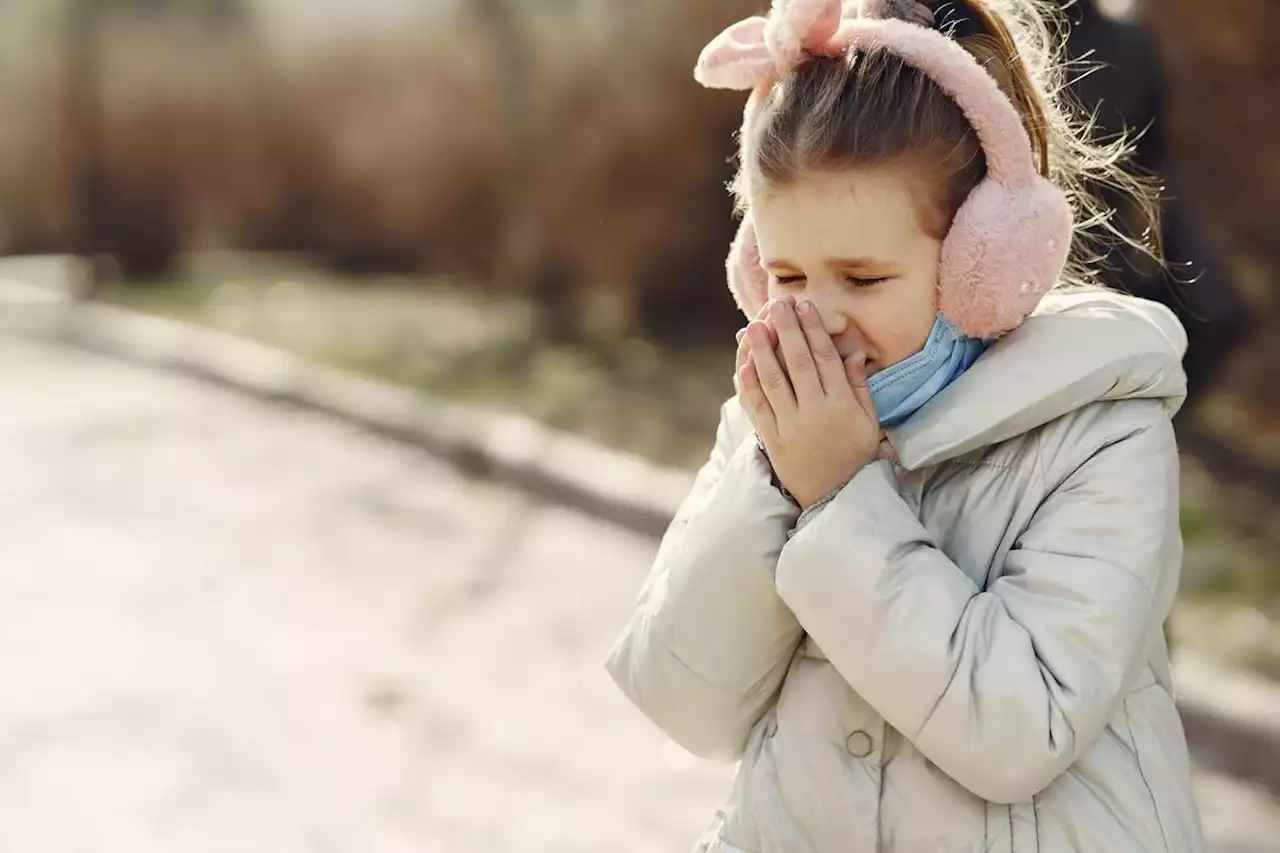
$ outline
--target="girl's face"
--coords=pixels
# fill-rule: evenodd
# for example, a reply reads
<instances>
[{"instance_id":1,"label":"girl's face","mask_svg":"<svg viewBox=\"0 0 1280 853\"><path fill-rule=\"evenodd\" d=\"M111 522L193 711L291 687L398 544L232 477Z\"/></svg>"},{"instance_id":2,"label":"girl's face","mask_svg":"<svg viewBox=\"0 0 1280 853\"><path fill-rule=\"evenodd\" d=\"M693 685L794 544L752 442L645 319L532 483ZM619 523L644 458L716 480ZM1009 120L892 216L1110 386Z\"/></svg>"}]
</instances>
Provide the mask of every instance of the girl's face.
<instances>
[{"instance_id":1,"label":"girl's face","mask_svg":"<svg viewBox=\"0 0 1280 853\"><path fill-rule=\"evenodd\" d=\"M858 169L834 173L818 173L782 187L765 189L750 199L763 264L769 274L769 297L773 299L789 295L815 304L842 358L848 358L860 349L867 354L867 373L876 372L921 350L936 318L938 273L942 241L922 229L916 195L905 172L891 169Z\"/></svg>"}]
</instances>

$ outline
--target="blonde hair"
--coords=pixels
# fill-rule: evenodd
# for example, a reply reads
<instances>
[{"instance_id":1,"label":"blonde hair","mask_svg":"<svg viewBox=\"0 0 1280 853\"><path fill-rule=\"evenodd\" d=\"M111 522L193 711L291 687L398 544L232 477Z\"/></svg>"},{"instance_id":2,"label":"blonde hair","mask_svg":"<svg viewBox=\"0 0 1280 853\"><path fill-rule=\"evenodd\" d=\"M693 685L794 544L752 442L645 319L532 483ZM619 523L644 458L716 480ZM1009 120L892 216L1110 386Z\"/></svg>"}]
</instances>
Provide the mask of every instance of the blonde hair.
<instances>
[{"instance_id":1,"label":"blonde hair","mask_svg":"<svg viewBox=\"0 0 1280 853\"><path fill-rule=\"evenodd\" d=\"M885 49L830 57L812 57L765 92L742 148L742 161L733 188L740 207L745 208L752 175L762 181L762 189L785 185L813 172L904 164L929 171L932 204L922 206L922 225L941 239L959 207L986 175L986 162L978 137L957 105L935 82ZM952 0L982 31L957 40L991 75L1016 108L1029 137L1038 170L1067 193L1074 211L1077 232L1060 287L1100 285L1096 271L1114 245L1127 244L1159 262L1158 187L1154 179L1127 170L1134 140L1130 135L1108 140L1096 138L1093 117L1083 115L1068 93L1066 75L1077 66L1060 59L1067 31L1057 0ZM1095 191L1104 189L1129 201L1150 225L1145 233L1131 238L1115 220L1115 212Z\"/></svg>"}]
</instances>

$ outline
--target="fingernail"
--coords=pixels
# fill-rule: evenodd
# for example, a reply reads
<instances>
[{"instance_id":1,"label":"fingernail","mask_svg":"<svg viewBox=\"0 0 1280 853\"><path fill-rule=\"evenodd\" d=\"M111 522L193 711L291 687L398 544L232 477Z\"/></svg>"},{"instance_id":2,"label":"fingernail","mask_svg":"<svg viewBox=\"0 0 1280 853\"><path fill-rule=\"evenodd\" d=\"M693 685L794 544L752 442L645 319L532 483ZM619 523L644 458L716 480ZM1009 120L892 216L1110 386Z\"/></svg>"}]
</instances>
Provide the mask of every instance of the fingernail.
<instances>
[{"instance_id":1,"label":"fingernail","mask_svg":"<svg viewBox=\"0 0 1280 853\"><path fill-rule=\"evenodd\" d=\"M803 315L810 315L813 311L813 306L811 302L803 301L798 304L798 311Z\"/></svg>"},{"instance_id":2,"label":"fingernail","mask_svg":"<svg viewBox=\"0 0 1280 853\"><path fill-rule=\"evenodd\" d=\"M741 329L736 332L735 337L736 341L740 343L746 334L746 329Z\"/></svg>"}]
</instances>

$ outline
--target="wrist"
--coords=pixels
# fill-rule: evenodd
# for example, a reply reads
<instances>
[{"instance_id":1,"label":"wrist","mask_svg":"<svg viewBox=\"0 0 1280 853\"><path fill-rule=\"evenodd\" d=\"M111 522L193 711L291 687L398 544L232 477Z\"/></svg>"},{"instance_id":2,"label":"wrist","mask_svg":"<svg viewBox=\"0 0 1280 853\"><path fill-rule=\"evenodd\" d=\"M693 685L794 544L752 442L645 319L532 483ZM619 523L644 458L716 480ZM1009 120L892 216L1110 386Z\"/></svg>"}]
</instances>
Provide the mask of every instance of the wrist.
<instances>
[{"instance_id":1,"label":"wrist","mask_svg":"<svg viewBox=\"0 0 1280 853\"><path fill-rule=\"evenodd\" d=\"M847 485L867 466L868 462L859 462L844 469L838 475L833 477L829 476L807 488L798 488L793 492L802 510L807 509L837 493Z\"/></svg>"},{"instance_id":2,"label":"wrist","mask_svg":"<svg viewBox=\"0 0 1280 853\"><path fill-rule=\"evenodd\" d=\"M814 502L804 507L792 529L788 534L788 539L792 538L798 533L840 495L845 487L843 485L830 491Z\"/></svg>"},{"instance_id":3,"label":"wrist","mask_svg":"<svg viewBox=\"0 0 1280 853\"><path fill-rule=\"evenodd\" d=\"M795 495L798 504L802 511L808 510L816 505L827 501L841 490L848 483L848 479L835 485L820 491L816 490Z\"/></svg>"},{"instance_id":4,"label":"wrist","mask_svg":"<svg viewBox=\"0 0 1280 853\"><path fill-rule=\"evenodd\" d=\"M759 451L770 471L772 485L790 502L799 509L803 511L837 493L845 486L864 468L875 459L859 461L852 465L846 476L824 477L822 481L810 486L797 484L793 487L789 487L783 482L763 440L757 434L756 443Z\"/></svg>"},{"instance_id":5,"label":"wrist","mask_svg":"<svg viewBox=\"0 0 1280 853\"><path fill-rule=\"evenodd\" d=\"M789 502L799 509L803 509L803 506L795 496L782 482L773 464L763 440L757 434L757 448L769 469L771 478L771 485Z\"/></svg>"}]
</instances>

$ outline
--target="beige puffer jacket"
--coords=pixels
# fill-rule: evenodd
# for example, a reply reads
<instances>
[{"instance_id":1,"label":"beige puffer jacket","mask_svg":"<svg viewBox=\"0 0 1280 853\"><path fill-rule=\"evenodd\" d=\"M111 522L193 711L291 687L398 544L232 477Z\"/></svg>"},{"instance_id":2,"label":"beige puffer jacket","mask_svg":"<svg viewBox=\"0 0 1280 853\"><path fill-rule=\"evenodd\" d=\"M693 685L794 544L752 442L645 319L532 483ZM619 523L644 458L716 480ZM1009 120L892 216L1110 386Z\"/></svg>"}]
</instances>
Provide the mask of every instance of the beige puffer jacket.
<instances>
[{"instance_id":1,"label":"beige puffer jacket","mask_svg":"<svg viewBox=\"0 0 1280 853\"><path fill-rule=\"evenodd\" d=\"M796 510L770 485L770 472L737 399L725 403L715 448L663 541L633 617L610 653L607 669L630 699L677 742L701 757L740 761L731 796L695 849L707 853L920 853L970 851L1063 853L1194 852L1203 848L1182 727L1175 709L1162 625L1174 600L1180 569L1178 462L1170 416L1182 402L1184 333L1171 314L1155 304L1104 292L1052 294L1023 326L994 345L971 369L889 436L901 462L873 462L798 530Z\"/></svg>"}]
</instances>

